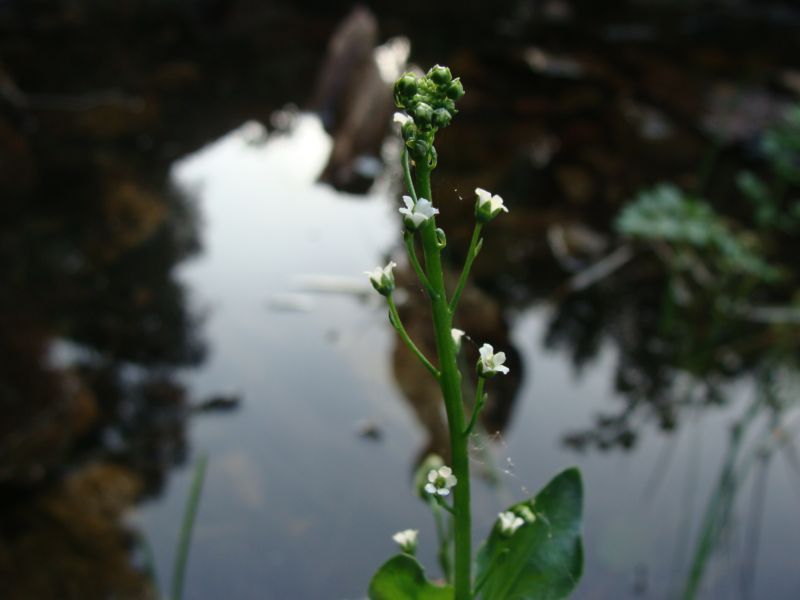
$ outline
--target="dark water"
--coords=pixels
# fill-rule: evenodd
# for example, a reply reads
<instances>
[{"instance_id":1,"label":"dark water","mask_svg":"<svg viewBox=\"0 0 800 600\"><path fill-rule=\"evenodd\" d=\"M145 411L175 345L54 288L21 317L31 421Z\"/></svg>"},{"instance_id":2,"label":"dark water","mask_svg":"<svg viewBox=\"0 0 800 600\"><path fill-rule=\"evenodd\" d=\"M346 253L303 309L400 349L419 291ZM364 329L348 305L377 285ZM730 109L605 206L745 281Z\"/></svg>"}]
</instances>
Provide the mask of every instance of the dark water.
<instances>
[{"instance_id":1,"label":"dark water","mask_svg":"<svg viewBox=\"0 0 800 600\"><path fill-rule=\"evenodd\" d=\"M140 27L116 37L91 10L4 12L3 66L29 98L21 104L4 96L0 118L3 201L0 458L0 596L12 598L147 598L167 589L195 461L205 453L209 462L190 553L185 598L363 599L370 574L393 552L392 533L419 527L422 561L436 574L432 517L411 492L411 475L424 454L447 448L435 390L397 341L363 271L402 257L395 144L376 145L388 163L364 193L344 192L317 181L335 144L316 115L283 106L311 99L327 40L345 11L251 10L237 3L216 23L212 6L143 19L136 11L114 17ZM497 6L491 37L480 44L411 35L412 60L450 62L469 90L459 120L442 135L435 187L455 271L468 241L472 190L477 184L502 193L512 212L489 231L459 323L473 337L509 352L512 374L494 383L481 434L473 439L475 534L481 540L503 506L537 490L561 469L578 464L584 475L586 572L575 598L678 598L690 580L700 581L698 597L793 599L800 594L798 570L800 479L797 454L797 328L714 320L712 302L666 310L665 276L643 250L619 271L578 293L563 292L571 275L618 247L609 225L618 208L642 188L664 179L703 191L718 202L732 197L731 173L750 160L759 130L799 93L790 83L799 65L786 49L793 11L654 15L593 20L582 4L550 3L542 14L524 4ZM422 295L401 267L406 326L423 348L430 344ZM409 17L388 8L379 20L383 33L409 33ZM575 265L554 260L552 236L564 230ZM36 48L55 34L66 49L43 58ZM106 60L66 69L100 47ZM683 45L657 30L667 23L683 33ZM132 50L136 32L148 31L143 51ZM749 47L761 27L773 34Z\"/></svg>"}]
</instances>

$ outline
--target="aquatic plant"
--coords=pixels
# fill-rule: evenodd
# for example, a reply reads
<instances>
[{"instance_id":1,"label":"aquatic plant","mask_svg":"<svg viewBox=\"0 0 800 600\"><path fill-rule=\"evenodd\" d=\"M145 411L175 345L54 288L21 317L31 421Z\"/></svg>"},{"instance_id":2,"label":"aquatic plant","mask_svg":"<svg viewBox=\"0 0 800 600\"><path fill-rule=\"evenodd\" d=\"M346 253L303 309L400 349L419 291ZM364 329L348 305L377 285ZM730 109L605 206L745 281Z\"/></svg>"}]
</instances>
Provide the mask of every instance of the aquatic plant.
<instances>
[{"instance_id":1,"label":"aquatic plant","mask_svg":"<svg viewBox=\"0 0 800 600\"><path fill-rule=\"evenodd\" d=\"M779 278L780 272L763 258L756 237L745 230L734 230L710 204L686 193L679 188L670 184L661 184L640 193L637 199L624 207L616 221L616 226L621 235L636 241L661 244L670 267L677 271L696 271L700 263L711 269L716 277L745 276L770 283Z\"/></svg>"},{"instance_id":2,"label":"aquatic plant","mask_svg":"<svg viewBox=\"0 0 800 600\"><path fill-rule=\"evenodd\" d=\"M787 113L781 122L770 128L764 133L759 149L768 164L768 173L764 177L748 170L740 172L737 178L738 187L753 208L755 223L762 229L770 229L790 233L796 232L800 226L800 197L797 192L797 188L800 184L800 105L795 105Z\"/></svg>"},{"instance_id":3,"label":"aquatic plant","mask_svg":"<svg viewBox=\"0 0 800 600\"><path fill-rule=\"evenodd\" d=\"M402 323L392 295L395 289L394 262L366 273L376 291L387 299L390 324L440 385L449 428L451 465L445 465L439 456L427 459L417 476L417 490L434 512L440 544L439 558L446 584L440 586L429 581L414 555L417 543L417 530L406 530L393 536L403 552L382 565L368 586L371 600L466 600L480 597L489 600L548 598L554 600L570 595L581 575L583 564L581 532L582 486L579 471L570 468L553 479L538 495L503 510L473 563L468 442L486 400L485 387L490 378L508 373L504 354L484 343L476 367L477 382L471 417L467 420L462 395L462 374L456 361L465 332L453 328L454 317L473 264L482 247L481 229L508 209L500 196L476 188L475 225L463 269L454 290L447 294L441 257L446 245L446 235L435 223L439 209L434 206L430 177L439 160L434 144L436 132L450 124L457 112L455 103L465 94L462 83L445 67L436 65L423 77L408 73L397 80L394 90L395 105L403 111L395 115L404 142L401 158L404 180L409 195L403 197L404 239L409 261L430 301L438 360L436 365L414 344ZM417 245L422 246L423 262L417 256Z\"/></svg>"}]
</instances>

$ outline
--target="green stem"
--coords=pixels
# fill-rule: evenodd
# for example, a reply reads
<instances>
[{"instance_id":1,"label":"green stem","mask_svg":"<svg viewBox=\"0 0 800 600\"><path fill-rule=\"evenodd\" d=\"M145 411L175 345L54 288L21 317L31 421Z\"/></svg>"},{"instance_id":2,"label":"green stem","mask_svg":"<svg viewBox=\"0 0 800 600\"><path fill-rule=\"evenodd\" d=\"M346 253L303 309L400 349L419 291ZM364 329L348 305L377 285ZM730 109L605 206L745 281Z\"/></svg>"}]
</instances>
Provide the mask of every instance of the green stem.
<instances>
[{"instance_id":1,"label":"green stem","mask_svg":"<svg viewBox=\"0 0 800 600\"><path fill-rule=\"evenodd\" d=\"M173 568L170 600L182 600L185 573L194 525L204 480L208 459L207 454L203 454L199 457L195 467L192 485L183 517L178 547Z\"/></svg>"},{"instance_id":2,"label":"green stem","mask_svg":"<svg viewBox=\"0 0 800 600\"><path fill-rule=\"evenodd\" d=\"M452 515L455 515L454 509L449 506L446 502L442 496L436 495L434 497L437 505Z\"/></svg>"},{"instance_id":3,"label":"green stem","mask_svg":"<svg viewBox=\"0 0 800 600\"><path fill-rule=\"evenodd\" d=\"M437 294L431 285L421 265L418 260L414 243L414 238L413 234L409 232L404 232L404 238L409 259L418 277L431 298L435 297Z\"/></svg>"},{"instance_id":4,"label":"green stem","mask_svg":"<svg viewBox=\"0 0 800 600\"><path fill-rule=\"evenodd\" d=\"M425 262L430 283L438 295L431 298L432 314L441 374L439 381L445 404L450 436L452 468L458 483L453 489L454 499L453 503L455 538L455 553L454 600L469 600L471 596L471 536L470 485L467 438L464 434L464 412L461 394L461 376L457 368L455 345L452 339L452 314L446 298L440 248L437 242L435 218L431 218L421 229ZM430 181L430 166L417 162L417 188L423 197L432 200Z\"/></svg>"},{"instance_id":5,"label":"green stem","mask_svg":"<svg viewBox=\"0 0 800 600\"><path fill-rule=\"evenodd\" d=\"M480 234L483 225L479 222L475 224L473 233L464 266L456 288L450 301L449 309L451 313L455 312L460 296L465 286L473 263L481 247Z\"/></svg>"},{"instance_id":6,"label":"green stem","mask_svg":"<svg viewBox=\"0 0 800 600\"><path fill-rule=\"evenodd\" d=\"M440 372L429 361L413 342L403 326L395 304L391 295L386 297L389 308L392 324L402 339L406 344L423 364L436 379L440 379Z\"/></svg>"},{"instance_id":7,"label":"green stem","mask_svg":"<svg viewBox=\"0 0 800 600\"><path fill-rule=\"evenodd\" d=\"M485 400L484 389L485 379L483 376L479 376L475 396L475 404L470 421L464 432L464 436L469 436L471 433L476 423L478 414L485 404Z\"/></svg>"},{"instance_id":8,"label":"green stem","mask_svg":"<svg viewBox=\"0 0 800 600\"><path fill-rule=\"evenodd\" d=\"M417 197L411 174L409 161L408 148L403 144L402 160L403 176L406 187L410 195L416 204L417 201Z\"/></svg>"},{"instance_id":9,"label":"green stem","mask_svg":"<svg viewBox=\"0 0 800 600\"><path fill-rule=\"evenodd\" d=\"M450 536L448 533L447 528L443 520L439 505L436 501L431 501L430 506L433 514L438 541L439 541L438 558L442 572L447 582L452 582L452 567L449 552Z\"/></svg>"}]
</instances>

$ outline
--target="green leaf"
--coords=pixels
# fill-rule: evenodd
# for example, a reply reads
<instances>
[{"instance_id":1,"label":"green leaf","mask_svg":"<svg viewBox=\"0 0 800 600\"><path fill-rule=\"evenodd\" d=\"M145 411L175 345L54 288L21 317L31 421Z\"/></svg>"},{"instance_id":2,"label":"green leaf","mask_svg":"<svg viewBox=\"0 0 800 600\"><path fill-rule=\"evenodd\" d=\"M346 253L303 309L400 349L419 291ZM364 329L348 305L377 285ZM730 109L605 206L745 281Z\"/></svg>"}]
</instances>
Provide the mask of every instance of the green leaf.
<instances>
[{"instance_id":1,"label":"green leaf","mask_svg":"<svg viewBox=\"0 0 800 600\"><path fill-rule=\"evenodd\" d=\"M382 565L375 575L370 583L368 595L370 600L453 600L453 588L449 586L441 587L435 585L426 579L423 568L411 555L401 554L392 558Z\"/></svg>"},{"instance_id":2,"label":"green leaf","mask_svg":"<svg viewBox=\"0 0 800 600\"><path fill-rule=\"evenodd\" d=\"M534 499L513 505L508 510L522 516L532 509L536 518L533 523L527 522L509 536L502 533L497 523L479 552L477 585L481 586L480 597L486 600L558 600L566 597L572 592L581 576L583 567L583 553L581 537L582 503L582 484L579 470L571 468L556 476Z\"/></svg>"}]
</instances>

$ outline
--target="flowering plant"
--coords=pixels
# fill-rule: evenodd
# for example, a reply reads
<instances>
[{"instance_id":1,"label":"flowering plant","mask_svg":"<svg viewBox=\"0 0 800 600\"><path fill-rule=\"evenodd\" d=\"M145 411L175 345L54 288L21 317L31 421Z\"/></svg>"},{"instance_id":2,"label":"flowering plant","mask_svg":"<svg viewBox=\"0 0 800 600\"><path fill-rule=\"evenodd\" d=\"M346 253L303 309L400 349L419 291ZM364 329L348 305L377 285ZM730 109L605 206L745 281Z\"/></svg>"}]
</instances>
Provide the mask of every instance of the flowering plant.
<instances>
[{"instance_id":1,"label":"flowering plant","mask_svg":"<svg viewBox=\"0 0 800 600\"><path fill-rule=\"evenodd\" d=\"M569 596L581 575L583 562L581 537L582 485L577 469L568 469L551 481L537 496L502 511L473 566L468 442L486 400L485 385L489 378L509 372L503 352L495 352L491 345L483 344L476 367L477 384L471 416L466 420L457 356L463 338L470 339L464 331L453 328L453 320L472 265L482 247L481 228L508 209L501 196L476 188L475 225L464 266L454 290L448 295L441 260L446 237L434 220L440 210L433 205L430 176L439 161L434 144L436 131L449 125L456 113L455 102L465 94L463 86L447 67L436 65L422 78L407 72L395 83L394 98L400 112L394 116L403 137L402 168L408 195L403 196L404 237L408 259L430 300L437 352L438 367L414 344L402 323L392 296L395 286L392 263L368 273L372 285L388 302L390 324L440 385L449 427L451 465L446 465L436 456L425 463L418 478L418 491L433 509L440 541L439 559L446 582L439 586L427 580L424 571L413 555L417 542L417 530L406 530L393 536L403 552L382 565L369 584L370 600L470 600L478 597L491 600L547 598L553 600ZM452 521L449 527L441 523L441 508ZM425 267L417 257L417 245L421 246Z\"/></svg>"}]
</instances>

